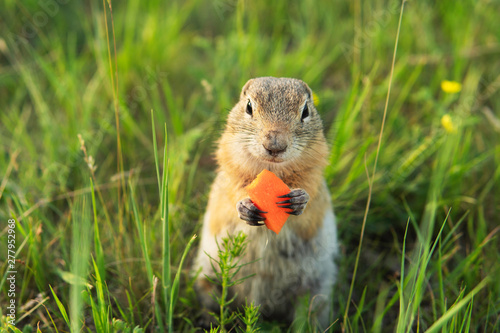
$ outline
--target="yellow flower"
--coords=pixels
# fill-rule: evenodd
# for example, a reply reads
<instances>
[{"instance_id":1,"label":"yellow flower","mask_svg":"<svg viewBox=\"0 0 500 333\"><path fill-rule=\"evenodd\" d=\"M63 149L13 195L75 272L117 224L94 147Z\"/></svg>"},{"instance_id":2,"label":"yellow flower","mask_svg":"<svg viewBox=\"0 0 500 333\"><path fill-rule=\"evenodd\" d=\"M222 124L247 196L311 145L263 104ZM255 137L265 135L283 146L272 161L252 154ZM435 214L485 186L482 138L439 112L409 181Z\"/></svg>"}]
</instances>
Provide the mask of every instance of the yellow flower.
<instances>
[{"instance_id":1,"label":"yellow flower","mask_svg":"<svg viewBox=\"0 0 500 333\"><path fill-rule=\"evenodd\" d=\"M454 81L443 80L441 83L441 88L444 92L452 94L453 93L457 93L461 91L462 87L461 83Z\"/></svg>"},{"instance_id":2,"label":"yellow flower","mask_svg":"<svg viewBox=\"0 0 500 333\"><path fill-rule=\"evenodd\" d=\"M312 93L313 100L313 104L314 102L315 107L318 107L320 103L320 102L319 98L315 92Z\"/></svg>"},{"instance_id":3,"label":"yellow flower","mask_svg":"<svg viewBox=\"0 0 500 333\"><path fill-rule=\"evenodd\" d=\"M445 114L441 119L441 124L445 130L449 133L454 133L456 132L456 128L453 123L451 116L449 114Z\"/></svg>"}]
</instances>

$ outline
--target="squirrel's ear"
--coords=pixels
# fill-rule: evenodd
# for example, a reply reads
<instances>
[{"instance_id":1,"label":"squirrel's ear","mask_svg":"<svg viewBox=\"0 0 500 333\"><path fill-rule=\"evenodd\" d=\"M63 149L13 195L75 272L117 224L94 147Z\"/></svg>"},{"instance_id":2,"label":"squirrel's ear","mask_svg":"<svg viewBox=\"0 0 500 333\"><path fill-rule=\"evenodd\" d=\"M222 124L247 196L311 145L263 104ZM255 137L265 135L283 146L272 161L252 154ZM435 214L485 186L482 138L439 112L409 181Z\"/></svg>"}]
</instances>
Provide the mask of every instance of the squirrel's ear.
<instances>
[{"instance_id":1,"label":"squirrel's ear","mask_svg":"<svg viewBox=\"0 0 500 333\"><path fill-rule=\"evenodd\" d=\"M245 95L246 96L247 91L251 84L252 84L253 80L254 79L251 79L246 82L246 83L243 87L241 93L241 97L242 99Z\"/></svg>"},{"instance_id":2,"label":"squirrel's ear","mask_svg":"<svg viewBox=\"0 0 500 333\"><path fill-rule=\"evenodd\" d=\"M309 98L310 99L314 98L312 97L314 96L312 91L308 85L303 81L301 81L301 82L305 88Z\"/></svg>"}]
</instances>

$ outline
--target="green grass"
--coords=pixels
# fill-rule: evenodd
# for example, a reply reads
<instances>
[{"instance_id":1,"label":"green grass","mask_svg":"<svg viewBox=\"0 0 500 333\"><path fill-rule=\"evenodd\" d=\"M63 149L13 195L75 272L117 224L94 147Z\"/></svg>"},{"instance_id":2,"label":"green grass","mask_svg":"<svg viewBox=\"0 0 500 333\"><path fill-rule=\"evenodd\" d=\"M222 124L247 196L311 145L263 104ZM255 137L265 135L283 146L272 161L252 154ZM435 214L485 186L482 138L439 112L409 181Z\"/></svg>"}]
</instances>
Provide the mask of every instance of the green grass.
<instances>
[{"instance_id":1,"label":"green grass","mask_svg":"<svg viewBox=\"0 0 500 333\"><path fill-rule=\"evenodd\" d=\"M500 332L500 216L500 29L498 1L410 1L405 3L389 100L376 171L372 174L387 95L401 2L380 1L274 1L270 3L232 0L200 1L130 1L112 3L112 18L107 2L3 1L0 17L0 163L0 303L1 327L6 328L7 280L7 219L17 218L17 328L22 331L94 331L121 332L167 330L193 332L200 309L189 272L196 244L192 236L201 233L201 221L216 168L212 155L229 109L237 100L242 85L251 77L269 75L302 78L317 94L331 150L330 163L325 173L338 219L342 253L333 300L332 331L363 332ZM371 197L355 279L353 273L370 185ZM448 94L441 89L443 79L462 83L461 92ZM249 326L265 331L287 330L278 324L260 321ZM310 327L306 311L294 327ZM442 125L449 114L453 128ZM354 279L351 300L349 289Z\"/></svg>"}]
</instances>

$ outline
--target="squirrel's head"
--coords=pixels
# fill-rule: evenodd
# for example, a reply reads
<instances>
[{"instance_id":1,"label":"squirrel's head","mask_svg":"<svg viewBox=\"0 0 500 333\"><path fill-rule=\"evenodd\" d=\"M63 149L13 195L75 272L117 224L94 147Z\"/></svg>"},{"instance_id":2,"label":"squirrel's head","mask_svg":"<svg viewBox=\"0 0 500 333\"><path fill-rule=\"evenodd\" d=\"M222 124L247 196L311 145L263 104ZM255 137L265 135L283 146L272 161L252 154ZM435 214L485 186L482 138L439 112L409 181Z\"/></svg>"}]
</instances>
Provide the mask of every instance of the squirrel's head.
<instances>
[{"instance_id":1,"label":"squirrel's head","mask_svg":"<svg viewBox=\"0 0 500 333\"><path fill-rule=\"evenodd\" d=\"M326 147L323 132L322 122L313 102L312 92L308 85L301 80L286 78L263 77L249 80L243 87L239 101L232 110L228 118L227 130L231 133L232 137L231 141L240 144L241 152L247 154L255 160L265 162L273 165L301 160L304 155L309 158L314 160L313 151L317 143Z\"/></svg>"}]
</instances>

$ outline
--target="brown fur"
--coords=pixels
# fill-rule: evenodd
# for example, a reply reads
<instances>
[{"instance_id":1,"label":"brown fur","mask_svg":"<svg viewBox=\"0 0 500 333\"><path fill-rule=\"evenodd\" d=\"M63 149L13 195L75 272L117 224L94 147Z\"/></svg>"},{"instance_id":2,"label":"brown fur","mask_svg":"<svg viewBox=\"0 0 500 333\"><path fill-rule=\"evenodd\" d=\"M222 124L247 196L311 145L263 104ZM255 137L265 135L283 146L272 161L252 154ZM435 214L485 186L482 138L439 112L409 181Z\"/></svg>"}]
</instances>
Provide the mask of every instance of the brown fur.
<instances>
[{"instance_id":1,"label":"brown fur","mask_svg":"<svg viewBox=\"0 0 500 333\"><path fill-rule=\"evenodd\" d=\"M251 84L255 84L255 80L251 80L243 87L240 102L234 107L229 116L227 128L219 142L219 147L216 156L219 167L219 174L213 185L207 210L214 212L209 222L212 235L216 235L233 223L241 223L233 204L249 195L244 189L264 168L262 162L251 156L243 156L244 160L235 155L241 154L241 145L238 141L239 125L246 102L245 98ZM310 202L308 207L300 217L290 216L289 225L294 228L300 237L306 240L314 236L321 223L321 219L327 200L315 201L323 181L323 170L327 163L328 150L322 130L322 126L318 116L316 123L308 131L314 142L308 149L308 153L293 162L290 168L284 168L270 164L265 166L268 170L273 172L291 188L302 188L310 195ZM289 104L299 104L301 95L295 90L286 90L284 86L272 90L273 94L282 94ZM268 93L264 95L257 95L257 103L268 104L271 97ZM267 90L271 84L265 81L255 88ZM291 120L283 117L291 117L283 112L279 119L287 123ZM312 95L308 86L304 84L304 94ZM308 221L306 228L303 223L296 223L297 220ZM275 121L271 124L278 127L283 125L274 125ZM264 117L268 116L264 114L258 116Z\"/></svg>"},{"instance_id":2,"label":"brown fur","mask_svg":"<svg viewBox=\"0 0 500 333\"><path fill-rule=\"evenodd\" d=\"M329 293L335 272L333 257L337 250L335 223L328 190L322 173L327 163L328 151L321 120L312 102L312 91L303 81L292 79L260 78L251 80L243 87L239 101L229 114L225 131L218 143L216 157L219 168L210 193L197 265L202 268L202 274L211 274L206 253L216 257L213 240L243 229L249 236L249 244L244 262L258 259L262 254L266 257L253 266L246 266L244 270L259 270L253 279L260 279L263 288L246 282L234 288L240 304L247 295L267 304L276 304L275 309L287 309L298 297L307 293ZM286 231L276 235L266 234L265 226L255 227L249 226L239 217L236 205L239 201L248 197L245 187L264 169L272 171L292 189L299 188L305 190L310 197L307 206L300 216L290 216L284 227ZM275 161L266 152L268 144L272 144L273 138L288 147L281 160ZM291 287L280 291L279 279L290 278L300 281L317 281L294 291ZM273 300L267 300L266 295L273 292L285 293L287 302L279 305ZM197 288L202 294L207 287L206 280L201 277ZM267 240L274 242L266 250L279 252L273 255L261 247ZM310 117L302 118L305 102L309 109ZM296 262L296 267L288 272L290 259ZM301 269L308 264L317 265L318 269ZM307 258L300 250L293 252L292 248L307 249ZM252 106L252 115L246 113L249 100ZM276 310L272 316L283 316L282 310ZM328 314L328 305L323 312L323 317ZM272 264L273 257L281 261ZM331 276L317 276L316 274L331 274ZM294 314L288 310L287 318Z\"/></svg>"}]
</instances>

